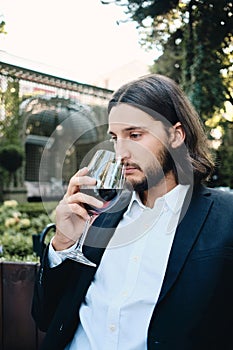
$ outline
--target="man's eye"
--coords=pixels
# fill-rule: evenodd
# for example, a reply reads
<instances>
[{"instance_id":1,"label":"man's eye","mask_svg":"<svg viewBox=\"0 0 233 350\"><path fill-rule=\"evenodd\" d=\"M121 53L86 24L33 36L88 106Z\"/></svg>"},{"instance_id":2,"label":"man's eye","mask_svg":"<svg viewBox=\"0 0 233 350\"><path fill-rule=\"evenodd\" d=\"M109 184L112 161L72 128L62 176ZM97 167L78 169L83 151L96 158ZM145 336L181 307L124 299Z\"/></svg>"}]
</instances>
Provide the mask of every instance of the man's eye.
<instances>
[{"instance_id":1,"label":"man's eye","mask_svg":"<svg viewBox=\"0 0 233 350\"><path fill-rule=\"evenodd\" d=\"M134 139L138 139L143 135L141 133L132 133L130 136L130 138Z\"/></svg>"}]
</instances>

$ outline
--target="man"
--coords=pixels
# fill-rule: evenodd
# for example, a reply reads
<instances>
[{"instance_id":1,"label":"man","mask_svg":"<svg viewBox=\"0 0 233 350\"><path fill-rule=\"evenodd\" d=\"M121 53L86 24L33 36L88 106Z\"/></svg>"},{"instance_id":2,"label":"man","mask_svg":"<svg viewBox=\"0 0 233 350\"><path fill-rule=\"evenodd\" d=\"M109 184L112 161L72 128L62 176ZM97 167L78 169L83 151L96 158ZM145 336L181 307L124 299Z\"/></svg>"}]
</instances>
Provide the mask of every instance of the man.
<instances>
[{"instance_id":1,"label":"man","mask_svg":"<svg viewBox=\"0 0 233 350\"><path fill-rule=\"evenodd\" d=\"M130 350L161 349L166 350L233 349L233 195L204 187L202 183L207 180L213 169L213 164L207 145L207 141L198 116L178 86L171 79L158 75L149 75L125 85L115 92L109 104L109 133L114 143L116 154L121 156L126 168L126 179L129 186L134 190L131 198L122 198L116 205L112 213L101 214L93 223L86 241L85 255L97 264L97 268L86 266L64 258L64 252L75 249L74 242L79 238L88 215L82 203L101 208L101 202L80 192L80 187L85 184L94 185L96 180L89 177L87 168L81 169L71 178L67 192L56 210L56 234L44 254L34 294L33 315L39 327L47 332L42 350L89 350Z\"/></svg>"}]
</instances>

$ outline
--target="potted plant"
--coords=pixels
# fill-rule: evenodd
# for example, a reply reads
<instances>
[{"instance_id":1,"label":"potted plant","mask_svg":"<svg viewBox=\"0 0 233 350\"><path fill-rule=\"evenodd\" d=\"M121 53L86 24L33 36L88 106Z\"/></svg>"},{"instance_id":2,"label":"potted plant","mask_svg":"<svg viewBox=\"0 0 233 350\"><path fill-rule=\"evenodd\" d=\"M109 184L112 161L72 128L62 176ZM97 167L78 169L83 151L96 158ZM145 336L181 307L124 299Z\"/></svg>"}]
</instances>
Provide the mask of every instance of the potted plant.
<instances>
[{"instance_id":1,"label":"potted plant","mask_svg":"<svg viewBox=\"0 0 233 350\"><path fill-rule=\"evenodd\" d=\"M46 238L40 234L47 225L51 226L51 221L44 209L41 203L28 203L20 204L13 200L4 201L0 207L0 297L1 301L0 308L0 348L3 350L22 350L36 350L44 334L38 330L31 316L31 305L35 278L39 264L38 250L41 246L41 238ZM36 246L38 255L34 250ZM38 243L33 245L33 241Z\"/></svg>"}]
</instances>

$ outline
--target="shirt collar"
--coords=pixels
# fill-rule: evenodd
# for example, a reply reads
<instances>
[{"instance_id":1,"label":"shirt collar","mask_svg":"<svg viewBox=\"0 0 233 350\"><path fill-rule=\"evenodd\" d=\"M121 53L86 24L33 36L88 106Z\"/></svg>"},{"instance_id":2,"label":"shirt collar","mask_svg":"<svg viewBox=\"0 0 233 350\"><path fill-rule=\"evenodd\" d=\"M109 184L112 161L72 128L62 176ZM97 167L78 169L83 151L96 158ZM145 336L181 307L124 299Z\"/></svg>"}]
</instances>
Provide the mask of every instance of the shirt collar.
<instances>
[{"instance_id":1,"label":"shirt collar","mask_svg":"<svg viewBox=\"0 0 233 350\"><path fill-rule=\"evenodd\" d=\"M131 211L133 204L137 204L140 208L145 209L146 207L142 202L140 198L138 193L134 191L133 192L133 193L130 201L126 212L124 213L126 214Z\"/></svg>"},{"instance_id":2,"label":"shirt collar","mask_svg":"<svg viewBox=\"0 0 233 350\"><path fill-rule=\"evenodd\" d=\"M189 185L183 185L179 184L174 188L159 199L164 200L164 201L168 208L174 213L176 213L181 210L181 208L184 202L184 200L189 188Z\"/></svg>"},{"instance_id":3,"label":"shirt collar","mask_svg":"<svg viewBox=\"0 0 233 350\"><path fill-rule=\"evenodd\" d=\"M174 213L177 213L181 208L183 204L184 200L189 188L189 185L183 185L179 184L174 188L170 191L161 197L158 198L155 202L155 206L164 203L167 207L169 209ZM131 209L133 204L135 203L141 207L142 209L146 209L147 208L142 202L140 198L138 193L134 191L131 198L128 208L126 212L127 214Z\"/></svg>"}]
</instances>

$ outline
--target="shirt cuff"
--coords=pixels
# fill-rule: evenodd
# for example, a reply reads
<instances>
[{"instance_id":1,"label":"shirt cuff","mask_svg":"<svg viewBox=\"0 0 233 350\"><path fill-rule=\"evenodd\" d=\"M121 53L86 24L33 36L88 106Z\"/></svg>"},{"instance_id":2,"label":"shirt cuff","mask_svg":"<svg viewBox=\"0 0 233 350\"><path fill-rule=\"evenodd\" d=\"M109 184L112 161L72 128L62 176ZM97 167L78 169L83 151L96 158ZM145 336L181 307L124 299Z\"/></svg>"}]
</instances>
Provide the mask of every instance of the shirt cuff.
<instances>
[{"instance_id":1,"label":"shirt cuff","mask_svg":"<svg viewBox=\"0 0 233 350\"><path fill-rule=\"evenodd\" d=\"M49 264L50 268L56 267L57 266L63 262L66 258L66 253L68 253L75 250L77 243L76 243L69 248L61 251L55 251L52 245L52 242L53 238L52 238L49 245L48 256Z\"/></svg>"}]
</instances>

